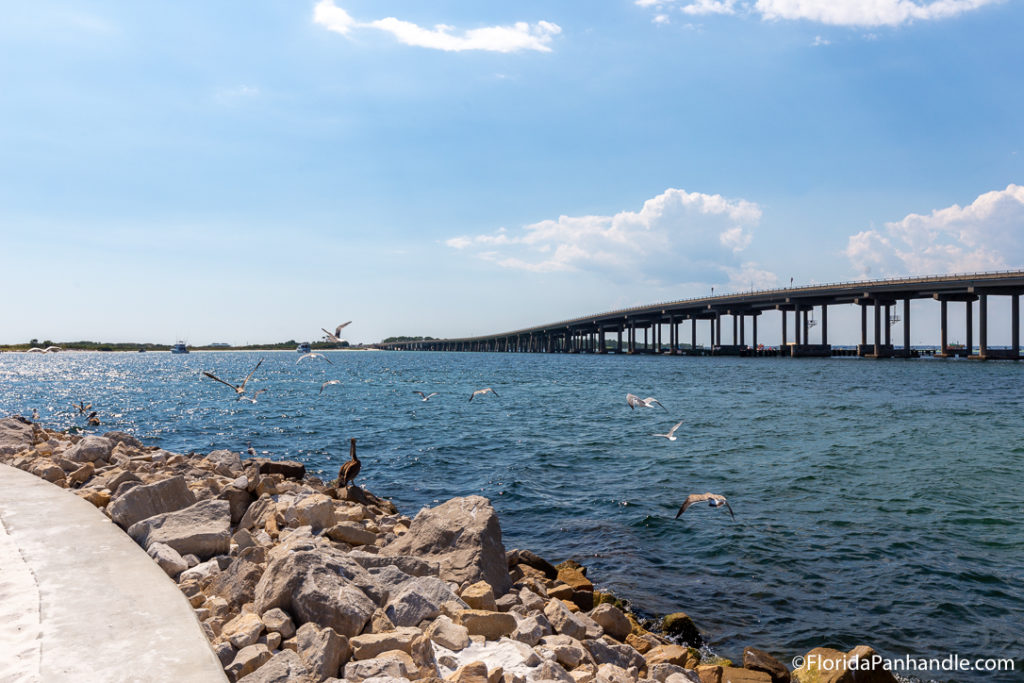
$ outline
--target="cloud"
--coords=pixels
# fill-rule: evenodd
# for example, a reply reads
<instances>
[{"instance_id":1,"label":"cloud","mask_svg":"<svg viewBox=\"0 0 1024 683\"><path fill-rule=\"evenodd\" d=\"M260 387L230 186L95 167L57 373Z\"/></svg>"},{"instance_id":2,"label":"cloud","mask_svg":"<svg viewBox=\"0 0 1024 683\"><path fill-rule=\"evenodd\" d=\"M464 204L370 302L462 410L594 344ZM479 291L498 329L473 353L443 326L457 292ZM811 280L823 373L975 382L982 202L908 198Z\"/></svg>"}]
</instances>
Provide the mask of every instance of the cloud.
<instances>
[{"instance_id":1,"label":"cloud","mask_svg":"<svg viewBox=\"0 0 1024 683\"><path fill-rule=\"evenodd\" d=\"M769 281L775 276L756 269L756 264L741 261L740 255L750 244L762 214L758 205L749 201L670 188L645 202L639 211L622 211L613 215L562 216L533 223L513 232L504 228L492 233L453 237L446 244L504 268L538 272L594 272L617 281L673 284L699 282L724 283L736 278L747 288L752 278L760 283Z\"/></svg>"},{"instance_id":2,"label":"cloud","mask_svg":"<svg viewBox=\"0 0 1024 683\"><path fill-rule=\"evenodd\" d=\"M811 44L813 46L827 46L831 44L831 41L822 37L820 36L816 36Z\"/></svg>"},{"instance_id":3,"label":"cloud","mask_svg":"<svg viewBox=\"0 0 1024 683\"><path fill-rule=\"evenodd\" d=\"M682 12L691 15L728 14L735 14L735 8L736 0L698 0L680 8Z\"/></svg>"},{"instance_id":4,"label":"cloud","mask_svg":"<svg viewBox=\"0 0 1024 683\"><path fill-rule=\"evenodd\" d=\"M556 24L543 20L531 25L525 22L517 22L509 26L494 26L471 29L456 34L453 27L441 24L428 28L392 17L366 22L358 22L331 0L322 0L314 7L314 22L330 30L348 36L355 28L372 28L389 33L402 43L407 45L452 52L474 50L491 51L505 53L527 50L550 52L553 36L560 34L562 29Z\"/></svg>"},{"instance_id":5,"label":"cloud","mask_svg":"<svg viewBox=\"0 0 1024 683\"><path fill-rule=\"evenodd\" d=\"M850 236L845 253L862 277L882 277L892 275L923 275L954 272L960 273L1009 269L1024 266L1024 235L1019 228L1024 222L1024 187L1011 184L1005 190L986 192L965 208L958 205L932 211L931 215L909 214L900 221L886 223L883 230L866 230Z\"/></svg>"}]
</instances>

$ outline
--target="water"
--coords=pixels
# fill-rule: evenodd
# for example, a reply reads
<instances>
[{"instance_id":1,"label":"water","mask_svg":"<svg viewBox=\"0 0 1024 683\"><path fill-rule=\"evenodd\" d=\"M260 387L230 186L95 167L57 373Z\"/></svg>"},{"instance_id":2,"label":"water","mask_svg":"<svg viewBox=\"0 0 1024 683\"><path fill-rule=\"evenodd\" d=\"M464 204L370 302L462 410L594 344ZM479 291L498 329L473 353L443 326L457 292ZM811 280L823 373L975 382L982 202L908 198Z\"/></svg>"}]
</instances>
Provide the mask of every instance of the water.
<instances>
[{"instance_id":1,"label":"water","mask_svg":"<svg viewBox=\"0 0 1024 683\"><path fill-rule=\"evenodd\" d=\"M85 427L70 404L91 401L105 421L99 432L120 428L172 451L244 450L248 442L276 457L297 459L329 479L348 458L348 437L357 437L364 465L358 483L393 500L406 515L452 496L478 493L491 498L500 514L506 547L527 547L556 562L571 557L587 565L595 584L628 599L645 614L687 611L721 654L738 659L744 645L756 645L786 660L822 644L845 650L865 642L888 656L1014 657L1020 677L1024 621L1024 364L929 360L777 359L355 352L330 354L334 366L317 359L296 364L296 353L195 353L181 356L153 353L0 354L0 414L39 412L44 425ZM255 404L235 401L231 389L198 375L204 369L238 383L262 356L266 359L248 388L268 388ZM727 495L737 515L696 505L679 520L673 518L685 494L708 491ZM658 397L669 410L627 408L626 392ZM654 437L682 418L678 442ZM473 390L487 386L500 394L467 400ZM411 391L442 392L425 404ZM318 393L321 383L333 377L343 381Z\"/></svg>"}]
</instances>

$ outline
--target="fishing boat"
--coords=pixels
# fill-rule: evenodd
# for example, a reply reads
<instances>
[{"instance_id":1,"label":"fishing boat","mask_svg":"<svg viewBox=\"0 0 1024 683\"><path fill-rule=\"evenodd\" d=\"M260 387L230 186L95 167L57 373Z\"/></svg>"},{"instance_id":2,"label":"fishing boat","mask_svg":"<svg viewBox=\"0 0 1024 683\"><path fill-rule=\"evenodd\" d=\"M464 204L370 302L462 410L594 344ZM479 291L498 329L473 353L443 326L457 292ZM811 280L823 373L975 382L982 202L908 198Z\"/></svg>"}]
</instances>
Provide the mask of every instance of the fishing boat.
<instances>
[{"instance_id":1,"label":"fishing boat","mask_svg":"<svg viewBox=\"0 0 1024 683\"><path fill-rule=\"evenodd\" d=\"M184 341L177 341L171 349L171 353L176 354L185 354L189 353L189 352Z\"/></svg>"},{"instance_id":2,"label":"fishing boat","mask_svg":"<svg viewBox=\"0 0 1024 683\"><path fill-rule=\"evenodd\" d=\"M297 346L296 351L301 354L306 354L311 353L311 348L309 342L302 342Z\"/></svg>"}]
</instances>

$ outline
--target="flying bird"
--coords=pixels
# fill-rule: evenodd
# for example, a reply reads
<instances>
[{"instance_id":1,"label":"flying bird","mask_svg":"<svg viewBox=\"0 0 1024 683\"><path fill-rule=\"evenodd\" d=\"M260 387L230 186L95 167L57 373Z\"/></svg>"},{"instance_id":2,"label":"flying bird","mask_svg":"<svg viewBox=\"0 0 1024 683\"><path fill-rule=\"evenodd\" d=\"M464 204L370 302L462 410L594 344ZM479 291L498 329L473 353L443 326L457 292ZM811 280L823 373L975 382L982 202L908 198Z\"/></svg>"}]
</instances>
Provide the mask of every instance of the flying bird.
<instances>
[{"instance_id":1,"label":"flying bird","mask_svg":"<svg viewBox=\"0 0 1024 683\"><path fill-rule=\"evenodd\" d=\"M245 400L250 402L254 404L257 402L256 398L262 393L266 392L269 389L265 388L261 388L254 393L252 397L247 396L243 395L239 395L237 399L238 401Z\"/></svg>"},{"instance_id":2,"label":"flying bird","mask_svg":"<svg viewBox=\"0 0 1024 683\"><path fill-rule=\"evenodd\" d=\"M472 401L475 396L480 395L484 395L488 393L493 393L495 397L500 397L492 387L488 387L483 389L474 391L470 397L468 401Z\"/></svg>"},{"instance_id":3,"label":"flying bird","mask_svg":"<svg viewBox=\"0 0 1024 683\"><path fill-rule=\"evenodd\" d=\"M734 519L734 515L730 505L725 497L721 495L708 492L703 494L691 494L686 498L675 517L677 519L692 505L707 500L710 507L715 508L720 507L724 505L729 511L732 518Z\"/></svg>"},{"instance_id":4,"label":"flying bird","mask_svg":"<svg viewBox=\"0 0 1024 683\"><path fill-rule=\"evenodd\" d=\"M675 436L675 433L680 426L682 425L683 421L678 421L666 434L653 434L653 436L657 436L664 437L671 441L675 441L678 437Z\"/></svg>"},{"instance_id":5,"label":"flying bird","mask_svg":"<svg viewBox=\"0 0 1024 683\"><path fill-rule=\"evenodd\" d=\"M652 397L641 399L635 395L627 392L626 400L631 409L635 409L637 407L653 407L653 403L661 407L667 412L663 405L656 398Z\"/></svg>"},{"instance_id":6,"label":"flying bird","mask_svg":"<svg viewBox=\"0 0 1024 683\"><path fill-rule=\"evenodd\" d=\"M319 393L322 394L324 388L330 385L340 384L342 381L335 379L326 381L321 384L320 391Z\"/></svg>"},{"instance_id":7,"label":"flying bird","mask_svg":"<svg viewBox=\"0 0 1024 683\"><path fill-rule=\"evenodd\" d=\"M92 404L85 404L81 400L78 405L72 404L72 405L78 412L79 415L85 414L92 406Z\"/></svg>"},{"instance_id":8,"label":"flying bird","mask_svg":"<svg viewBox=\"0 0 1024 683\"><path fill-rule=\"evenodd\" d=\"M425 394L424 392L420 391L413 391L412 393L420 395L423 402L427 401L434 396L439 395L439 392L433 392L429 394ZM480 393L475 391L474 396L476 393Z\"/></svg>"},{"instance_id":9,"label":"flying bird","mask_svg":"<svg viewBox=\"0 0 1024 683\"><path fill-rule=\"evenodd\" d=\"M305 354L301 355L296 361L296 365L300 362L305 359L322 358L330 364L334 364L327 356L319 353L312 352Z\"/></svg>"},{"instance_id":10,"label":"flying bird","mask_svg":"<svg viewBox=\"0 0 1024 683\"><path fill-rule=\"evenodd\" d=\"M359 474L361 467L361 463L356 454L356 438L350 438L350 460L346 462L340 467L338 477L338 487L346 487Z\"/></svg>"},{"instance_id":11,"label":"flying bird","mask_svg":"<svg viewBox=\"0 0 1024 683\"><path fill-rule=\"evenodd\" d=\"M345 340L340 338L340 334L341 330L353 321L348 321L337 326L336 330L333 334L327 330L323 328L321 328L325 333L330 341L334 343L341 343L347 340Z\"/></svg>"},{"instance_id":12,"label":"flying bird","mask_svg":"<svg viewBox=\"0 0 1024 683\"><path fill-rule=\"evenodd\" d=\"M235 385L219 378L210 372L204 370L201 374L230 387L240 396L244 394L246 385L263 361L262 357L257 364L240 385Z\"/></svg>"},{"instance_id":13,"label":"flying bird","mask_svg":"<svg viewBox=\"0 0 1024 683\"><path fill-rule=\"evenodd\" d=\"M58 352L62 350L62 348L58 346L49 346L44 349L37 347L32 347L25 352L29 353L49 353Z\"/></svg>"}]
</instances>

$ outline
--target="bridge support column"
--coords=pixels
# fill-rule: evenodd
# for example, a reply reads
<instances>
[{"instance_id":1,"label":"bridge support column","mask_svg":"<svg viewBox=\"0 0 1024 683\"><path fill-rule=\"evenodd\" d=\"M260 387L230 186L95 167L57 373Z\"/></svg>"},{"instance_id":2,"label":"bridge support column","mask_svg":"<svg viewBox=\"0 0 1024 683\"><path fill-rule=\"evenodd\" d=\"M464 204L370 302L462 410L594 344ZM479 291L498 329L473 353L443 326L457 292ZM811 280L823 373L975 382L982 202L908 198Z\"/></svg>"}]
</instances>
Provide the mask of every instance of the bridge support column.
<instances>
[{"instance_id":1,"label":"bridge support column","mask_svg":"<svg viewBox=\"0 0 1024 683\"><path fill-rule=\"evenodd\" d=\"M903 300L903 344L905 357L910 358L912 354L910 338L910 299L908 298Z\"/></svg>"},{"instance_id":2,"label":"bridge support column","mask_svg":"<svg viewBox=\"0 0 1024 683\"><path fill-rule=\"evenodd\" d=\"M948 354L948 336L947 332L948 324L948 319L947 302L943 299L940 303L940 355L945 356Z\"/></svg>"},{"instance_id":3,"label":"bridge support column","mask_svg":"<svg viewBox=\"0 0 1024 683\"><path fill-rule=\"evenodd\" d=\"M785 310L781 310L781 337L780 352L785 353L788 344L787 323L787 314Z\"/></svg>"},{"instance_id":4,"label":"bridge support column","mask_svg":"<svg viewBox=\"0 0 1024 683\"><path fill-rule=\"evenodd\" d=\"M1018 360L1020 356L1019 313L1019 295L1015 294L1011 296L1011 334L1012 356L1014 360Z\"/></svg>"},{"instance_id":5,"label":"bridge support column","mask_svg":"<svg viewBox=\"0 0 1024 683\"><path fill-rule=\"evenodd\" d=\"M754 315L752 318L752 343L751 345L756 354L758 347L758 340L757 342L758 334L758 315Z\"/></svg>"},{"instance_id":6,"label":"bridge support column","mask_svg":"<svg viewBox=\"0 0 1024 683\"><path fill-rule=\"evenodd\" d=\"M715 318L709 318L709 342L711 350L713 350L715 343Z\"/></svg>"},{"instance_id":7,"label":"bridge support column","mask_svg":"<svg viewBox=\"0 0 1024 683\"><path fill-rule=\"evenodd\" d=\"M745 316L741 314L739 317L739 330L740 334L739 339L739 343L741 346L745 346Z\"/></svg>"},{"instance_id":8,"label":"bridge support column","mask_svg":"<svg viewBox=\"0 0 1024 683\"><path fill-rule=\"evenodd\" d=\"M691 318L691 352L694 353L696 352L697 326L697 318Z\"/></svg>"},{"instance_id":9,"label":"bridge support column","mask_svg":"<svg viewBox=\"0 0 1024 683\"><path fill-rule=\"evenodd\" d=\"M733 313L731 317L732 317L732 344L733 346L737 345L738 341L738 318L737 314Z\"/></svg>"},{"instance_id":10,"label":"bridge support column","mask_svg":"<svg viewBox=\"0 0 1024 683\"><path fill-rule=\"evenodd\" d=\"M676 355L678 346L678 326L674 316L670 316L669 328L670 344L670 348L669 355Z\"/></svg>"},{"instance_id":11,"label":"bridge support column","mask_svg":"<svg viewBox=\"0 0 1024 683\"><path fill-rule=\"evenodd\" d=\"M828 317L827 319L828 308L828 304L821 304L821 342L824 346L828 344Z\"/></svg>"},{"instance_id":12,"label":"bridge support column","mask_svg":"<svg viewBox=\"0 0 1024 683\"><path fill-rule=\"evenodd\" d=\"M987 294L983 293L979 295L979 358L984 359L988 356L987 349Z\"/></svg>"},{"instance_id":13,"label":"bridge support column","mask_svg":"<svg viewBox=\"0 0 1024 683\"><path fill-rule=\"evenodd\" d=\"M881 349L881 328L880 324L881 314L881 303L876 299L874 303L874 354L876 358L879 357Z\"/></svg>"},{"instance_id":14,"label":"bridge support column","mask_svg":"<svg viewBox=\"0 0 1024 683\"><path fill-rule=\"evenodd\" d=\"M867 343L867 311L866 304L861 304L861 339L860 343L862 347L866 347Z\"/></svg>"},{"instance_id":15,"label":"bridge support column","mask_svg":"<svg viewBox=\"0 0 1024 683\"><path fill-rule=\"evenodd\" d=\"M622 327L620 326L617 331L617 338L616 353L621 355L622 351Z\"/></svg>"},{"instance_id":16,"label":"bridge support column","mask_svg":"<svg viewBox=\"0 0 1024 683\"><path fill-rule=\"evenodd\" d=\"M716 312L715 317L715 345L722 346L721 320L721 315Z\"/></svg>"},{"instance_id":17,"label":"bridge support column","mask_svg":"<svg viewBox=\"0 0 1024 683\"><path fill-rule=\"evenodd\" d=\"M805 345L809 344L809 322L810 312L814 309L813 308L807 309L802 311L802 325L803 333L802 340Z\"/></svg>"},{"instance_id":18,"label":"bridge support column","mask_svg":"<svg viewBox=\"0 0 1024 683\"><path fill-rule=\"evenodd\" d=\"M887 304L885 306L885 344L887 347L891 345L891 305Z\"/></svg>"},{"instance_id":19,"label":"bridge support column","mask_svg":"<svg viewBox=\"0 0 1024 683\"><path fill-rule=\"evenodd\" d=\"M635 353L636 349L636 329L635 322L631 321L629 330L628 351L629 355Z\"/></svg>"},{"instance_id":20,"label":"bridge support column","mask_svg":"<svg viewBox=\"0 0 1024 683\"><path fill-rule=\"evenodd\" d=\"M969 357L973 354L973 302L970 301L965 302L966 334L966 356Z\"/></svg>"}]
</instances>

